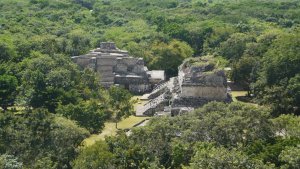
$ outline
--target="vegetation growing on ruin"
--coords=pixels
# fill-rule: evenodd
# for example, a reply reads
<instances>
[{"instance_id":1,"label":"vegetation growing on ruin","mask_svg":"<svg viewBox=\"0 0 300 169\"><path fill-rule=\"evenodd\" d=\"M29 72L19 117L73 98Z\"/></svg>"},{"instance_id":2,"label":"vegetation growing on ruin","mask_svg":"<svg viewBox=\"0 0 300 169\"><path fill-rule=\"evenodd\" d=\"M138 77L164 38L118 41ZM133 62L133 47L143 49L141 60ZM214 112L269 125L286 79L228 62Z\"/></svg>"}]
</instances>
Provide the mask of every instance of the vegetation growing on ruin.
<instances>
[{"instance_id":1,"label":"vegetation growing on ruin","mask_svg":"<svg viewBox=\"0 0 300 169\"><path fill-rule=\"evenodd\" d=\"M0 168L108 168L216 168L223 166L231 168L300 168L299 144L300 84L300 2L296 0L277 0L271 1L247 0L105 0L0 0L0 105L2 109L0 115ZM228 105L220 103L212 103L190 114L178 117L155 118L149 122L149 127L134 129L130 137L121 132L114 137L110 137L85 149L79 149L81 142L92 133L100 133L107 121L117 122L133 113L133 104L130 100L131 94L120 88L103 89L96 74L89 70L80 70L69 57L82 54L98 46L100 41L114 41L120 49L128 50L130 55L143 58L150 69L164 69L169 77L176 75L178 67L185 58L211 56L218 61L212 64L218 67L231 67L230 79L248 91L250 100L261 106L257 107L235 103Z\"/></svg>"},{"instance_id":2,"label":"vegetation growing on ruin","mask_svg":"<svg viewBox=\"0 0 300 169\"><path fill-rule=\"evenodd\" d=\"M209 66L213 68L216 66L217 60L212 57L214 56L203 56L201 57L190 58L188 60L187 58L186 65L190 67L193 66L198 67L202 67Z\"/></svg>"}]
</instances>

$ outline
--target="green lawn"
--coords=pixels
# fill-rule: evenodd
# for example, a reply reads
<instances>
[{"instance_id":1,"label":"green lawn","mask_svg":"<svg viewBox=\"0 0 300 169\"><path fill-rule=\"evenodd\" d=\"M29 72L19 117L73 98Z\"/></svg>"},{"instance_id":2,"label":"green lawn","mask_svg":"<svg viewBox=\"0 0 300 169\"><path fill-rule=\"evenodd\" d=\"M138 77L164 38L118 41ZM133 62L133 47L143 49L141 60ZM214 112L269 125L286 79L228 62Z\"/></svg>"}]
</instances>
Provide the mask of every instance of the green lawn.
<instances>
[{"instance_id":1,"label":"green lawn","mask_svg":"<svg viewBox=\"0 0 300 169\"><path fill-rule=\"evenodd\" d=\"M236 98L236 97L241 96L246 96L247 92L248 91L232 91L231 94L232 94L232 98L234 102L238 101Z\"/></svg>"},{"instance_id":2,"label":"green lawn","mask_svg":"<svg viewBox=\"0 0 300 169\"><path fill-rule=\"evenodd\" d=\"M103 133L97 134L99 135L95 134L91 135L91 136L83 141L83 143L85 146L89 146L93 144L97 141L100 140L104 140L105 136L112 136L116 135L117 130L115 127L115 123L113 122L108 122L104 124L106 125L105 126L102 132ZM131 128L136 124L146 119L152 118L150 117L141 117L131 116L125 119L124 119L118 123L118 128L120 129L124 129Z\"/></svg>"},{"instance_id":3,"label":"green lawn","mask_svg":"<svg viewBox=\"0 0 300 169\"><path fill-rule=\"evenodd\" d=\"M131 116L123 120L119 123L118 124L118 128L121 129L131 128L136 124L146 119L148 119L151 117L141 117Z\"/></svg>"},{"instance_id":4,"label":"green lawn","mask_svg":"<svg viewBox=\"0 0 300 169\"><path fill-rule=\"evenodd\" d=\"M139 99L143 96L133 96L132 99L133 102L134 100L134 108L136 109L137 106L145 104L148 100L141 100Z\"/></svg>"},{"instance_id":5,"label":"green lawn","mask_svg":"<svg viewBox=\"0 0 300 169\"><path fill-rule=\"evenodd\" d=\"M236 102L240 101L236 99L238 98L236 97L242 96L246 96L247 95L247 91L232 91L231 93L233 101ZM242 103L246 103L250 105L256 106L256 107L260 105L254 103L248 102L244 102Z\"/></svg>"}]
</instances>

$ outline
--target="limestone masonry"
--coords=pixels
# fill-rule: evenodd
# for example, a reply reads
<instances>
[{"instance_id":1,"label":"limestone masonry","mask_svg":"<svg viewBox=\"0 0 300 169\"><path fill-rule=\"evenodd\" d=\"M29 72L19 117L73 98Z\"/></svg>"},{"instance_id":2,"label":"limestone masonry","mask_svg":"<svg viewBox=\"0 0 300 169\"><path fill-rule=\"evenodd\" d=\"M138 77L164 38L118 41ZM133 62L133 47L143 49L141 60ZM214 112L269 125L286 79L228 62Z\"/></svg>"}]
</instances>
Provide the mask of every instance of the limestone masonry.
<instances>
[{"instance_id":1,"label":"limestone masonry","mask_svg":"<svg viewBox=\"0 0 300 169\"><path fill-rule=\"evenodd\" d=\"M143 58L136 58L129 56L127 51L120 50L111 42L104 42L106 43L101 43L100 48L95 49L85 55L71 57L80 67L92 69L100 74L101 83L106 87L113 85L118 85L127 89L135 94L144 94L142 98L148 100L145 104L141 105L137 108L136 115L138 116L168 114L175 115L185 113L202 106L211 101L231 102L231 97L228 92L227 81L224 71L218 67L218 63L214 58L210 56L194 58L190 58L184 61L178 68L178 76L172 78L168 81L165 81L165 74L163 70L156 70L150 71L145 67Z\"/></svg>"},{"instance_id":2,"label":"limestone masonry","mask_svg":"<svg viewBox=\"0 0 300 169\"><path fill-rule=\"evenodd\" d=\"M129 56L128 52L123 50L118 49L113 42L104 42L100 44L100 48L95 49L91 51L87 54L79 56L72 56L73 61L79 65L84 68L90 68L94 70L100 74L100 78L102 86L108 87L115 84L123 87L135 94L142 94L151 91L154 85L158 84L165 80L165 74L163 70L156 70L150 71L145 67L143 58L136 58Z\"/></svg>"},{"instance_id":3,"label":"limestone masonry","mask_svg":"<svg viewBox=\"0 0 300 169\"><path fill-rule=\"evenodd\" d=\"M150 99L147 103L138 107L136 114L137 116L152 115L168 114L175 115L183 113L188 112L194 109L202 106L210 101L214 101L231 102L231 97L227 88L227 80L225 74L223 70L218 68L217 62L211 57L202 57L198 58L191 58L184 61L182 65L179 66L179 72L177 77L173 77L168 81L159 85L150 93L143 96L144 99Z\"/></svg>"}]
</instances>

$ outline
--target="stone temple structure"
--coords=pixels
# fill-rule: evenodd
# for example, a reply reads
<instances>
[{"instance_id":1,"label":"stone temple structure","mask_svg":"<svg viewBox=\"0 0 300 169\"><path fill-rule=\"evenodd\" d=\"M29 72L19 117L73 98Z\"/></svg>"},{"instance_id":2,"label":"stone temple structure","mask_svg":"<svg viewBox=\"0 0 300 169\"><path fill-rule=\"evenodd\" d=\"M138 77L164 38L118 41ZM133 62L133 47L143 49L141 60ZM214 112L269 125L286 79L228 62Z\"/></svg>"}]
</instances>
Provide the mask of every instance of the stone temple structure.
<instances>
[{"instance_id":1,"label":"stone temple structure","mask_svg":"<svg viewBox=\"0 0 300 169\"><path fill-rule=\"evenodd\" d=\"M165 74L163 70L156 70L150 71L145 67L143 58L136 58L129 56L128 51L121 50L116 47L115 43L111 42L102 42L99 48L92 50L87 54L79 56L72 56L73 61L83 68L90 68L94 70L99 73L100 77L101 83L104 87L108 87L115 84L123 87L135 94L142 94L148 92L152 90L153 86L164 81L165 79Z\"/></svg>"},{"instance_id":2,"label":"stone temple structure","mask_svg":"<svg viewBox=\"0 0 300 169\"><path fill-rule=\"evenodd\" d=\"M184 61L182 65L179 66L179 72L177 77L173 77L168 81L157 86L151 93L144 95L144 98L149 99L149 101L143 105L139 106L137 109L136 115L139 116L159 114L168 114L175 115L187 112L202 106L210 101L214 101L231 102L231 97L227 88L227 80L225 74L223 70L218 68L218 63L211 57L202 57L198 58L191 58Z\"/></svg>"}]
</instances>

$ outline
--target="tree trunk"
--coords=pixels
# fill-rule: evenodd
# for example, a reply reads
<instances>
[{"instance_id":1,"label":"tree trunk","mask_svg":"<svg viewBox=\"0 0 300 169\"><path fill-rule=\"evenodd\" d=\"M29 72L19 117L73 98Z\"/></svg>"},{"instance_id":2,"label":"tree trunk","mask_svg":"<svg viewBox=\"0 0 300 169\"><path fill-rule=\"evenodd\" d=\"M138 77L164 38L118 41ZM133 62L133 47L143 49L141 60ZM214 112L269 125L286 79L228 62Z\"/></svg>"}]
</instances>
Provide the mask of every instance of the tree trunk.
<instances>
[{"instance_id":1,"label":"tree trunk","mask_svg":"<svg viewBox=\"0 0 300 169\"><path fill-rule=\"evenodd\" d=\"M4 111L5 113L8 109L8 106L4 105L3 104L2 108Z\"/></svg>"}]
</instances>

